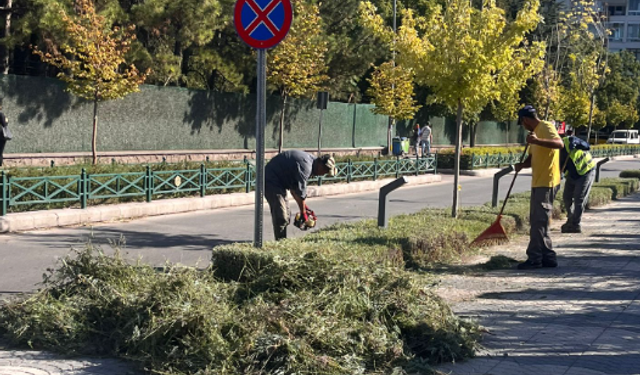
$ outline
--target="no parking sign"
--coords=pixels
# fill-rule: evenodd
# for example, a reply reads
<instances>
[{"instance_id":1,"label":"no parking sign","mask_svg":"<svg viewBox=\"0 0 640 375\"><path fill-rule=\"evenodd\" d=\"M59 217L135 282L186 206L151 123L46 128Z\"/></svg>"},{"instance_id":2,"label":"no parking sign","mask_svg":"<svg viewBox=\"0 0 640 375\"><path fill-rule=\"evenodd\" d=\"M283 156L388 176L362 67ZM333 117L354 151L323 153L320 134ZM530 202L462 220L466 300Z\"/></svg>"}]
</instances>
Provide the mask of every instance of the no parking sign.
<instances>
[{"instance_id":1,"label":"no parking sign","mask_svg":"<svg viewBox=\"0 0 640 375\"><path fill-rule=\"evenodd\" d=\"M293 16L292 8L290 0L238 0L235 6L234 15L234 24L237 32L241 39L250 46L257 49L268 49L275 46L286 37L291 25Z\"/></svg>"}]
</instances>

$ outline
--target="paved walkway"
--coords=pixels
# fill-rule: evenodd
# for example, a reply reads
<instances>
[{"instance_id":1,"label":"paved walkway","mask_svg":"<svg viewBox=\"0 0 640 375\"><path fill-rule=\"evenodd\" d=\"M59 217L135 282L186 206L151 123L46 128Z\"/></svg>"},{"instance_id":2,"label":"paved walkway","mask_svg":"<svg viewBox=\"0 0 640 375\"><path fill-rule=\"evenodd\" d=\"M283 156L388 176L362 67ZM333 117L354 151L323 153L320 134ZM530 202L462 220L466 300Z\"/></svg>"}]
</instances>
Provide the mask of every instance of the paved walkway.
<instances>
[{"instance_id":1,"label":"paved walkway","mask_svg":"<svg viewBox=\"0 0 640 375\"><path fill-rule=\"evenodd\" d=\"M502 270L479 274L469 273L443 276L439 292L452 304L455 311L478 321L488 330L477 358L458 364L442 366L439 370L456 375L623 375L640 374L640 193L603 208L588 212L584 219L585 234L562 235L556 230L551 234L559 256L560 268L529 271ZM40 352L4 351L0 349L0 375L125 375L138 373L125 363L111 359L78 359L70 360ZM520 259L524 257L525 238L491 251ZM475 262L484 261L476 257Z\"/></svg>"},{"instance_id":2,"label":"paved walkway","mask_svg":"<svg viewBox=\"0 0 640 375\"><path fill-rule=\"evenodd\" d=\"M439 293L451 302L457 314L475 319L489 330L483 342L484 348L476 358L465 362L441 367L442 372L457 375L640 375L640 193L607 206L587 213L583 221L585 234L562 234L556 229L552 235L560 266L556 269L546 269L531 271L500 270L478 275L444 276ZM516 243L498 248L494 252L523 260L526 238ZM562 223L553 223L556 228Z\"/></svg>"}]
</instances>

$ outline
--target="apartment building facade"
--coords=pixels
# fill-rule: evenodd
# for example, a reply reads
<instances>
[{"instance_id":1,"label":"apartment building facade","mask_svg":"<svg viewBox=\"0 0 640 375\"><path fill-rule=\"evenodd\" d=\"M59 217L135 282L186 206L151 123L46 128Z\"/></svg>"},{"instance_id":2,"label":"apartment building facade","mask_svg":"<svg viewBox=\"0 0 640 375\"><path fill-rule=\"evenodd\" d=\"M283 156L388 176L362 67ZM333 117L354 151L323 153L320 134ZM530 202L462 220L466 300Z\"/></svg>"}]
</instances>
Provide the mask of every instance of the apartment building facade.
<instances>
[{"instance_id":1,"label":"apartment building facade","mask_svg":"<svg viewBox=\"0 0 640 375\"><path fill-rule=\"evenodd\" d=\"M611 33L609 36L609 51L616 52L622 50L628 50L634 54L639 61L640 59L640 0L611 0L602 4L607 16L607 26Z\"/></svg>"}]
</instances>

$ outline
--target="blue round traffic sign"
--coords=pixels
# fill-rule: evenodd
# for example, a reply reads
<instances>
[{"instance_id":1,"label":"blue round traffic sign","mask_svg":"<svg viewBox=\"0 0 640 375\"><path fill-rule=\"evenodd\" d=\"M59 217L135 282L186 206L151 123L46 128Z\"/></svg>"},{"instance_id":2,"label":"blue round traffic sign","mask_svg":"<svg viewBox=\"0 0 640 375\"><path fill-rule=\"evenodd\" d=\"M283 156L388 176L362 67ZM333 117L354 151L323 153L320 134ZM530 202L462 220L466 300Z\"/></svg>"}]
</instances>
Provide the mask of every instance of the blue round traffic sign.
<instances>
[{"instance_id":1,"label":"blue round traffic sign","mask_svg":"<svg viewBox=\"0 0 640 375\"><path fill-rule=\"evenodd\" d=\"M257 49L265 49L272 48L285 38L291 26L293 15L292 6L290 0L237 0L234 12L234 24L237 32L241 39L250 46Z\"/></svg>"}]
</instances>

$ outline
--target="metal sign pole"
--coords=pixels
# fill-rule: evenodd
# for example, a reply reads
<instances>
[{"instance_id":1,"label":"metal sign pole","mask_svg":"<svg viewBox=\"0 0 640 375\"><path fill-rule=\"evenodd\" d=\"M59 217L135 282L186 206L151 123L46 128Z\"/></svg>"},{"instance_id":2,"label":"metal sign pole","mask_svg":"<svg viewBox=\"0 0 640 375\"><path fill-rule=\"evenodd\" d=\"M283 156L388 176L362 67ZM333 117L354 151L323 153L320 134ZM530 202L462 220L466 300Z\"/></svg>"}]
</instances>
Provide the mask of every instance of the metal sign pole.
<instances>
[{"instance_id":1,"label":"metal sign pole","mask_svg":"<svg viewBox=\"0 0 640 375\"><path fill-rule=\"evenodd\" d=\"M320 115L319 125L318 144L318 155L322 154L321 153L322 137L322 122L323 110L321 110Z\"/></svg>"},{"instance_id":2,"label":"metal sign pole","mask_svg":"<svg viewBox=\"0 0 640 375\"><path fill-rule=\"evenodd\" d=\"M266 63L267 49L258 49L257 78L257 104L256 127L256 179L255 202L254 244L255 248L262 248L263 244L263 217L265 180L264 176L265 158L265 140L266 114Z\"/></svg>"}]
</instances>

